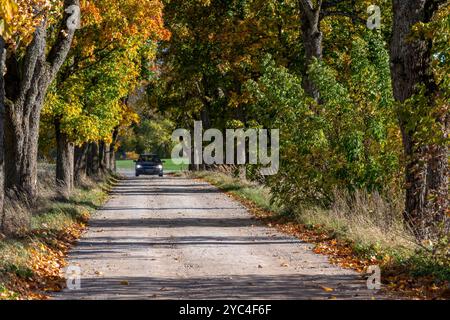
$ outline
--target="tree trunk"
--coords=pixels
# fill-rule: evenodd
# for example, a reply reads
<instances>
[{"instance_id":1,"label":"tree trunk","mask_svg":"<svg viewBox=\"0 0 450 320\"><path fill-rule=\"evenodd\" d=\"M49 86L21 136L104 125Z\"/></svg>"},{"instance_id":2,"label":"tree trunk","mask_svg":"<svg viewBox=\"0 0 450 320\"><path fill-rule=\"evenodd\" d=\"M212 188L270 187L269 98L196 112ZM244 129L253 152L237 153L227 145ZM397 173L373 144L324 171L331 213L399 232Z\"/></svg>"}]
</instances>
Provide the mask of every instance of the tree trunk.
<instances>
[{"instance_id":1,"label":"tree trunk","mask_svg":"<svg viewBox=\"0 0 450 320\"><path fill-rule=\"evenodd\" d=\"M87 175L91 177L98 177L100 174L99 153L99 149L98 142L91 142L93 143L89 143L89 146L87 156Z\"/></svg>"},{"instance_id":2,"label":"tree trunk","mask_svg":"<svg viewBox=\"0 0 450 320\"><path fill-rule=\"evenodd\" d=\"M110 168L112 173L116 173L117 172L116 159L115 147L111 147L110 145L110 151L109 155L110 159Z\"/></svg>"},{"instance_id":3,"label":"tree trunk","mask_svg":"<svg viewBox=\"0 0 450 320\"><path fill-rule=\"evenodd\" d=\"M4 88L5 90L3 74L5 73L5 64L6 54L5 43L2 37L0 37L0 231L2 228L4 200L4 148L3 144L4 128L4 118L5 106L4 108L5 93Z\"/></svg>"},{"instance_id":4,"label":"tree trunk","mask_svg":"<svg viewBox=\"0 0 450 320\"><path fill-rule=\"evenodd\" d=\"M406 112L399 112L399 118L406 158L406 196L405 221L410 226L418 240L432 238L438 234L440 229L445 232L449 232L449 225L446 213L448 206L448 146L444 143L440 145L430 145L428 141L423 141L417 134L420 130L416 116ZM394 16L393 33L391 44L391 68L394 96L399 103L403 103L414 95L419 94L418 85L425 86L424 96L428 102L429 114L433 114L430 110L440 107L435 104L439 89L435 83L431 69L431 40L410 37L412 28L415 24L429 22L438 8L437 1L411 0L412 1L394 0L393 5ZM445 111L434 119L440 128L440 138L448 138L449 116ZM442 225L438 228L438 224Z\"/></svg>"},{"instance_id":5,"label":"tree trunk","mask_svg":"<svg viewBox=\"0 0 450 320\"><path fill-rule=\"evenodd\" d=\"M67 134L61 131L60 124L59 120L55 120L55 133L57 148L56 173L56 181L60 194L65 198L69 198L70 195L73 189L74 181L74 145L68 139Z\"/></svg>"},{"instance_id":6,"label":"tree trunk","mask_svg":"<svg viewBox=\"0 0 450 320\"><path fill-rule=\"evenodd\" d=\"M111 166L110 149L110 144L106 144L105 142L105 152L104 154L105 160L104 160L107 172L110 173L112 170Z\"/></svg>"},{"instance_id":7,"label":"tree trunk","mask_svg":"<svg viewBox=\"0 0 450 320\"><path fill-rule=\"evenodd\" d=\"M33 204L37 197L37 163L39 120L41 101L36 104L26 107L30 109L30 116L23 117L16 114L16 112L11 106L7 106L5 116L6 121L5 132L5 159L6 181L6 187L10 192L14 192L18 198L26 201L29 205Z\"/></svg>"},{"instance_id":8,"label":"tree trunk","mask_svg":"<svg viewBox=\"0 0 450 320\"><path fill-rule=\"evenodd\" d=\"M302 28L302 37L304 46L305 54L305 65L306 73L303 79L303 87L306 93L316 101L319 102L319 92L307 73L308 69L315 59L322 60L322 45L323 35L319 28L320 21L316 20L310 21L307 19L303 19Z\"/></svg>"},{"instance_id":9,"label":"tree trunk","mask_svg":"<svg viewBox=\"0 0 450 320\"><path fill-rule=\"evenodd\" d=\"M116 172L117 168L116 167L116 157L115 153L116 149L116 145L119 133L119 128L115 128L113 132L111 145L110 143L109 148L109 157L110 169L112 172Z\"/></svg>"},{"instance_id":10,"label":"tree trunk","mask_svg":"<svg viewBox=\"0 0 450 320\"><path fill-rule=\"evenodd\" d=\"M320 97L318 89L311 80L308 74L308 69L315 59L322 60L323 54L323 48L322 44L323 40L323 34L320 29L320 23L321 19L320 15L321 11L321 2L314 8L312 4L309 0L301 0L300 2L302 14L301 15L301 25L302 37L305 54L304 59L305 59L304 64L305 72L303 78L303 88L308 95L318 102Z\"/></svg>"},{"instance_id":11,"label":"tree trunk","mask_svg":"<svg viewBox=\"0 0 450 320\"><path fill-rule=\"evenodd\" d=\"M195 163L195 161L196 157L200 159L199 155L196 155L196 151L194 147L194 143L192 143L190 153L190 158L189 171L191 171L195 172L200 171L200 165ZM190 130L191 134L191 137L194 137L194 129L192 129Z\"/></svg>"},{"instance_id":12,"label":"tree trunk","mask_svg":"<svg viewBox=\"0 0 450 320\"><path fill-rule=\"evenodd\" d=\"M6 187L8 191L13 191L30 205L34 203L37 197L37 161L38 139L40 115L47 89L59 70L65 59L70 48L74 33L74 29L68 29L66 22L69 17L67 12L61 22L61 29L53 47L47 51L47 21L43 18L37 27L32 40L26 49L25 56L21 58L17 57L15 47L7 54L5 81L5 97L7 102L5 106L5 155ZM79 0L67 0L63 3L65 8L74 5L79 6Z\"/></svg>"},{"instance_id":13,"label":"tree trunk","mask_svg":"<svg viewBox=\"0 0 450 320\"><path fill-rule=\"evenodd\" d=\"M49 84L50 73L43 59L45 48L45 26L41 25L36 30L33 41L27 49L24 65L25 71L29 75L20 80L20 67L14 55L7 58L7 71L5 75L6 97L9 100L5 107L5 151L6 189L10 192L14 192L18 198L22 199L31 205L37 197L37 152L40 112L43 104L44 94ZM20 90L24 85L28 85L28 90Z\"/></svg>"},{"instance_id":14,"label":"tree trunk","mask_svg":"<svg viewBox=\"0 0 450 320\"><path fill-rule=\"evenodd\" d=\"M107 162L106 163L107 159L106 153L107 151L106 144L104 141L100 141L98 145L99 147L99 171L102 175L103 174L107 173L108 169Z\"/></svg>"},{"instance_id":15,"label":"tree trunk","mask_svg":"<svg viewBox=\"0 0 450 320\"><path fill-rule=\"evenodd\" d=\"M87 173L87 160L88 144L84 144L83 146L79 147L75 147L75 154L74 159L75 157L74 170L74 181L78 183L81 182L84 177L86 177Z\"/></svg>"}]
</instances>

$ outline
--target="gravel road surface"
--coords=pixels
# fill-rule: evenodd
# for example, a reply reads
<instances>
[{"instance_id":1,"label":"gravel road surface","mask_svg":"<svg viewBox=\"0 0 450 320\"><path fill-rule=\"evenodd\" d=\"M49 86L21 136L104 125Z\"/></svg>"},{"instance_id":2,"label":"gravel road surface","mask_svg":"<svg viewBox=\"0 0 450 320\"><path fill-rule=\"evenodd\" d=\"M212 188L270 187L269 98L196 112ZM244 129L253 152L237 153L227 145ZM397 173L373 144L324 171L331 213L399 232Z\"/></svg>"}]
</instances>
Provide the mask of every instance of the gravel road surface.
<instances>
[{"instance_id":1,"label":"gravel road surface","mask_svg":"<svg viewBox=\"0 0 450 320\"><path fill-rule=\"evenodd\" d=\"M253 219L244 207L214 187L204 183L186 178L172 177L146 177L134 178L129 175L115 189L106 205L93 216L88 230L69 255L70 266L80 266L82 273L80 290L65 290L54 295L55 299L365 299L372 299L375 293L366 289L366 281L357 273L329 264L325 256L314 254L311 250L312 246L265 226Z\"/></svg>"}]
</instances>

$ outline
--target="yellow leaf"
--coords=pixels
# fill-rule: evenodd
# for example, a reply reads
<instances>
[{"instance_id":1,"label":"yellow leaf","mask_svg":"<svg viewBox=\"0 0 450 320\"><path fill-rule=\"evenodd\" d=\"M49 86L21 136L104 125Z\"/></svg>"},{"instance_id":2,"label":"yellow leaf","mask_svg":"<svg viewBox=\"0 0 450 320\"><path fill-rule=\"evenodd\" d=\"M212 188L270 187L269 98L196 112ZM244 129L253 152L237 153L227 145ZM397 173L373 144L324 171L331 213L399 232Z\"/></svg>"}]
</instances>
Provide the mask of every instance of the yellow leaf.
<instances>
[{"instance_id":1,"label":"yellow leaf","mask_svg":"<svg viewBox=\"0 0 450 320\"><path fill-rule=\"evenodd\" d=\"M329 287L322 286L322 289L327 292L332 292L335 290L333 288L329 288Z\"/></svg>"}]
</instances>

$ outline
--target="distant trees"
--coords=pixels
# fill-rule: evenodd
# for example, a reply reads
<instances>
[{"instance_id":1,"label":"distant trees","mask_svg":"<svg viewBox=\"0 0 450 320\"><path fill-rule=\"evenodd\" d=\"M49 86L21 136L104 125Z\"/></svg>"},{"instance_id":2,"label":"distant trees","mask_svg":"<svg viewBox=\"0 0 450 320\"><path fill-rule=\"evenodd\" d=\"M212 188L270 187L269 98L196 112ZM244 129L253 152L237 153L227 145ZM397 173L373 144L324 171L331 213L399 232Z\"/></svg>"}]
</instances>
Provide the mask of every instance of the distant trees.
<instances>
[{"instance_id":1,"label":"distant trees","mask_svg":"<svg viewBox=\"0 0 450 320\"><path fill-rule=\"evenodd\" d=\"M279 175L261 180L272 187L274 194L292 207L307 201L329 205L333 200L333 189L378 191L388 196L388 188L405 190L405 220L419 240L431 238L440 230L448 233L448 146L450 83L449 25L450 5L448 0L379 0L383 15L381 30L368 30L365 25L369 0L257 0L197 1L105 0L81 2L82 24L77 33L66 24L71 12L66 12L67 7L80 5L79 0L52 1L38 0L4 0L0 5L0 185L33 204L37 196L37 162L39 130L56 141L49 139L56 152L56 181L63 195L68 196L76 180L85 175L95 175L114 168L114 153L122 130L139 119L126 99L137 85L148 85L149 105L171 118L155 121L150 115L137 135L147 136L162 131L155 139L164 140L173 125L190 126L194 120L202 120L204 128L243 128L278 127L282 129L282 169ZM148 149L156 146L134 141ZM3 194L0 189L0 213ZM13 19L20 11L21 19ZM404 184L398 176L405 175Z\"/></svg>"},{"instance_id":2,"label":"distant trees","mask_svg":"<svg viewBox=\"0 0 450 320\"><path fill-rule=\"evenodd\" d=\"M402 189L406 191L406 208L405 221L414 229L418 240L424 239L430 224L446 224L448 211L448 60L448 1L368 1L362 0L314 1L310 0L274 1L247 0L243 1L184 1L182 5L167 0L165 11L166 23L174 36L160 47L161 79L151 92L161 111L170 111L175 122L184 127L194 120L202 120L205 127L277 127L282 129L282 162L280 175L263 179L288 206L297 206L302 202L329 204L333 201L333 189L378 191L388 197ZM382 20L379 30L369 30L365 24L369 16L367 9L372 3L381 6ZM392 35L390 50L388 44Z\"/></svg>"},{"instance_id":3,"label":"distant trees","mask_svg":"<svg viewBox=\"0 0 450 320\"><path fill-rule=\"evenodd\" d=\"M5 193L32 207L38 196L37 175L38 141L40 132L54 138L53 147L56 151L56 183L62 196L69 197L77 174L87 173L95 175L114 169L114 156L119 129L137 120L135 113L129 108L124 99L145 77L155 52L155 42L170 37L163 25L161 1L101 0L93 2L74 0L55 1L37 0L5 0L0 5L0 151L0 183L6 187ZM80 11L83 19L79 25L77 17ZM5 195L1 189L0 204ZM82 28L75 33L76 26ZM16 230L3 230L8 233Z\"/></svg>"},{"instance_id":4,"label":"distant trees","mask_svg":"<svg viewBox=\"0 0 450 320\"><path fill-rule=\"evenodd\" d=\"M168 158L171 156L171 152L174 146L172 139L172 133L176 128L174 123L170 119L156 118L152 118L146 119L141 116L141 122L136 126L130 128L127 133L123 134L120 140L121 148L126 150L133 151L139 154L144 153L154 153L163 158Z\"/></svg>"},{"instance_id":5,"label":"distant trees","mask_svg":"<svg viewBox=\"0 0 450 320\"><path fill-rule=\"evenodd\" d=\"M109 171L114 165L110 155L114 153L117 127L126 126L137 119L125 102L125 98L140 81L145 81L146 63L152 60L155 52L155 42L168 36L161 19L162 7L160 1L139 1L135 0L117 1L106 0L82 3L83 25L76 35L74 43L66 61L49 94L44 112L44 120L49 130L54 130L56 139L57 165L57 181L61 188L70 188L75 178L78 182L83 175L95 176ZM77 149L76 157L72 157L74 145ZM72 172L71 167L75 168L75 173ZM66 190L66 195L71 190Z\"/></svg>"}]
</instances>

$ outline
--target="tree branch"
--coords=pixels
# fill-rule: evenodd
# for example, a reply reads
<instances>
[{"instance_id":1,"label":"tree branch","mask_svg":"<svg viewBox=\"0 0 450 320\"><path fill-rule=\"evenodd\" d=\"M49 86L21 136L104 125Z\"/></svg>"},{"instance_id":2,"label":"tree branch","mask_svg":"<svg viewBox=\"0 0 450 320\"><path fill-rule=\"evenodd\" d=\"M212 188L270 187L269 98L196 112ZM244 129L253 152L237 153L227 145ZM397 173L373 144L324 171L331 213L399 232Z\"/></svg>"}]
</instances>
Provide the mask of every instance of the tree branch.
<instances>
[{"instance_id":1,"label":"tree branch","mask_svg":"<svg viewBox=\"0 0 450 320\"><path fill-rule=\"evenodd\" d=\"M17 102L18 105L21 105L25 99L33 80L38 61L43 59L45 54L46 40L46 20L44 17L38 26L37 26L33 36L33 40L27 48L24 60L22 74L20 78L20 83L19 96Z\"/></svg>"},{"instance_id":2,"label":"tree branch","mask_svg":"<svg viewBox=\"0 0 450 320\"><path fill-rule=\"evenodd\" d=\"M60 31L58 34L58 38L50 51L49 55L47 60L50 65L50 69L53 76L54 77L62 65L70 49L72 41L74 36L75 30L67 28L67 21L69 17L69 13L65 12L64 17L61 23ZM64 0L64 10L73 5L79 6L80 2L79 0Z\"/></svg>"},{"instance_id":3,"label":"tree branch","mask_svg":"<svg viewBox=\"0 0 450 320\"><path fill-rule=\"evenodd\" d=\"M328 0L323 2L322 7L323 9L327 9L332 7L336 7L336 6L345 2L349 0Z\"/></svg>"},{"instance_id":4,"label":"tree branch","mask_svg":"<svg viewBox=\"0 0 450 320\"><path fill-rule=\"evenodd\" d=\"M84 65L81 67L74 68L70 74L71 75L75 74L80 72L91 68L99 64L103 61L110 57L112 54L120 50L120 48L116 47L108 51L103 55L91 63L89 64Z\"/></svg>"},{"instance_id":5,"label":"tree branch","mask_svg":"<svg viewBox=\"0 0 450 320\"><path fill-rule=\"evenodd\" d=\"M312 22L314 19L314 9L311 1L309 0L298 0L299 7L302 8L305 15L310 22Z\"/></svg>"},{"instance_id":6,"label":"tree branch","mask_svg":"<svg viewBox=\"0 0 450 320\"><path fill-rule=\"evenodd\" d=\"M320 13L322 9L322 0L318 0L315 9L311 0L298 0L299 8L300 6L303 10L304 14L308 21L311 25L318 25L318 24L320 20Z\"/></svg>"},{"instance_id":7,"label":"tree branch","mask_svg":"<svg viewBox=\"0 0 450 320\"><path fill-rule=\"evenodd\" d=\"M326 11L326 10L321 12L321 19L322 19L329 16L342 16L350 18L354 23L357 22L362 23L360 24L364 24L367 22L362 18L360 17L355 13L340 11Z\"/></svg>"}]
</instances>

